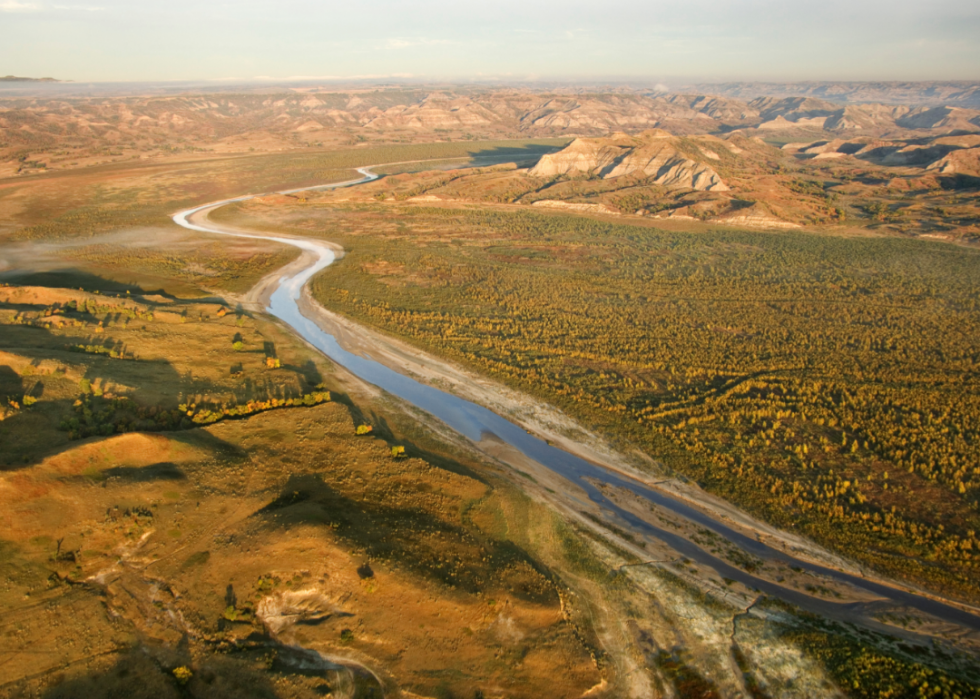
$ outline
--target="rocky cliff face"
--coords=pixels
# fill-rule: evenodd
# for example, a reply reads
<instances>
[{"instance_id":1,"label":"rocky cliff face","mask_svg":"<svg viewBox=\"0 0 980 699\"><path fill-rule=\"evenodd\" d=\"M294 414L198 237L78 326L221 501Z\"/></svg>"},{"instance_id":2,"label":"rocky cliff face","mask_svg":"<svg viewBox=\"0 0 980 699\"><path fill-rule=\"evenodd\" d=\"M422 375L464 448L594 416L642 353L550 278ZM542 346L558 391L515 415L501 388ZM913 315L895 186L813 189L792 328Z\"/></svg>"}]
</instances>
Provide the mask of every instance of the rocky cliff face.
<instances>
[{"instance_id":1,"label":"rocky cliff face","mask_svg":"<svg viewBox=\"0 0 980 699\"><path fill-rule=\"evenodd\" d=\"M661 130L648 130L635 137L620 133L607 138L578 138L560 152L544 156L528 174L539 177L550 177L572 173L586 174L608 179L639 173L653 179L653 183L670 188L683 188L704 191L727 191L728 187L711 167L684 154L680 146L679 139ZM701 152L707 158L718 159L714 152Z\"/></svg>"}]
</instances>

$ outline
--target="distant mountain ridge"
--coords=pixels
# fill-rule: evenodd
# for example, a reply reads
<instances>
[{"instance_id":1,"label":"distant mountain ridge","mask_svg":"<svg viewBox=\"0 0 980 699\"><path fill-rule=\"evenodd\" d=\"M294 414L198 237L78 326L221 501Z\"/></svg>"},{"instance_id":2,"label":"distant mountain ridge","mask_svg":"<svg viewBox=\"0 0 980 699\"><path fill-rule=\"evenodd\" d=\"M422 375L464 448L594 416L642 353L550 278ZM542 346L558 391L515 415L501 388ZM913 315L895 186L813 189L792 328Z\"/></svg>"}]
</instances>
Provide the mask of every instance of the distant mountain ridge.
<instances>
[{"instance_id":1,"label":"distant mountain ridge","mask_svg":"<svg viewBox=\"0 0 980 699\"><path fill-rule=\"evenodd\" d=\"M860 104L875 103L920 106L954 105L964 107L980 107L980 83L972 81L912 81L892 82L880 81L876 82L795 82L775 83L753 82L701 83L684 86L679 90L700 92L749 101L759 97L808 97L827 100L840 104Z\"/></svg>"},{"instance_id":2,"label":"distant mountain ridge","mask_svg":"<svg viewBox=\"0 0 980 699\"><path fill-rule=\"evenodd\" d=\"M0 77L0 82L63 82L61 81L50 77L38 78L22 77L10 75Z\"/></svg>"}]
</instances>

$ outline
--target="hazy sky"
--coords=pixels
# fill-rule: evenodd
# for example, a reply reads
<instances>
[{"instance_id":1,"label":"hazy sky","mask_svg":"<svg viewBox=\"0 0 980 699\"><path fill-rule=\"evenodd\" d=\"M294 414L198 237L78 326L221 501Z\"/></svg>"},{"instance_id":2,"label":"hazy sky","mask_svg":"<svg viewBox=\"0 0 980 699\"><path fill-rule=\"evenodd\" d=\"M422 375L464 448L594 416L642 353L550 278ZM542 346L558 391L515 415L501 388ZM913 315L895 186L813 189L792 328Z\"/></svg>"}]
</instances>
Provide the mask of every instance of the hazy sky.
<instances>
[{"instance_id":1,"label":"hazy sky","mask_svg":"<svg viewBox=\"0 0 980 699\"><path fill-rule=\"evenodd\" d=\"M0 0L0 75L48 76L81 81L234 79L309 77L403 76L460 79L634 78L711 80L980 79L980 0L489 0L354 0L347 2L300 0L241 0L232 3L184 0Z\"/></svg>"}]
</instances>

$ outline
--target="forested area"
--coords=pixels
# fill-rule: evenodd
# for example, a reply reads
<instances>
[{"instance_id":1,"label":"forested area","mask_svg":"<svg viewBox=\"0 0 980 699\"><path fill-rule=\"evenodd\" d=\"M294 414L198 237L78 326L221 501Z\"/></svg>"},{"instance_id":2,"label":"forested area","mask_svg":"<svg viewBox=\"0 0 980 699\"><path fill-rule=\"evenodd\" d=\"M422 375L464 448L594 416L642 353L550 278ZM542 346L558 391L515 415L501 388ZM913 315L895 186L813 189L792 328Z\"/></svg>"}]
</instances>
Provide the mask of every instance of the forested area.
<instances>
[{"instance_id":1,"label":"forested area","mask_svg":"<svg viewBox=\"0 0 980 699\"><path fill-rule=\"evenodd\" d=\"M978 599L980 466L976 452L980 423L980 255L973 249L895 238L848 238L806 233L758 233L730 230L678 233L567 216L526 212L404 208L394 220L391 208L326 208L295 224L306 234L325 227L352 252L314 282L314 294L325 305L551 401L586 423L641 449L710 490L780 526L796 530L885 572L948 593Z\"/></svg>"}]
</instances>

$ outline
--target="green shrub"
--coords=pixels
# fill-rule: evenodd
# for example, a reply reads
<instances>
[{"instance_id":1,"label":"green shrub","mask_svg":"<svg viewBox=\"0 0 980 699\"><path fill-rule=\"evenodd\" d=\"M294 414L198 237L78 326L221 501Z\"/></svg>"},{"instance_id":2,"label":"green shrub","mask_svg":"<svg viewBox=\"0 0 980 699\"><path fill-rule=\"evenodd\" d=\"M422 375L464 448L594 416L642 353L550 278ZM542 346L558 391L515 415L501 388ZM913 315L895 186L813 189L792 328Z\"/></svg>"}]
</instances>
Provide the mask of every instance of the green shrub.
<instances>
[{"instance_id":1,"label":"green shrub","mask_svg":"<svg viewBox=\"0 0 980 699\"><path fill-rule=\"evenodd\" d=\"M181 666L173 669L173 674L178 684L182 686L187 684L193 676L193 672L186 666Z\"/></svg>"}]
</instances>

